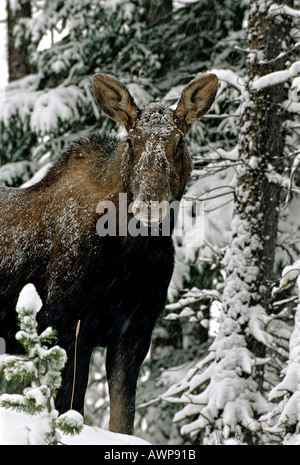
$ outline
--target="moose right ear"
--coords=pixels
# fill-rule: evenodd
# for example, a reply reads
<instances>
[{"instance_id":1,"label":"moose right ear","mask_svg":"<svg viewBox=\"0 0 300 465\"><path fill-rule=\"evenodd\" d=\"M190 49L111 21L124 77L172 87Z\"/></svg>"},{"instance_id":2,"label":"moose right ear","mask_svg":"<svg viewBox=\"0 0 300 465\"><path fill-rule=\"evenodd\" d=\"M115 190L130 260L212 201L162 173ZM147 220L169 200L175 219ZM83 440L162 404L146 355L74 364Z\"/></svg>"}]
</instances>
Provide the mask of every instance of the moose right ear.
<instances>
[{"instance_id":1,"label":"moose right ear","mask_svg":"<svg viewBox=\"0 0 300 465\"><path fill-rule=\"evenodd\" d=\"M175 113L182 121L184 125L184 131L188 132L193 122L200 118L208 111L214 100L217 92L218 84L217 76L213 74L207 74L192 81L184 88Z\"/></svg>"},{"instance_id":2,"label":"moose right ear","mask_svg":"<svg viewBox=\"0 0 300 465\"><path fill-rule=\"evenodd\" d=\"M128 90L117 80L109 76L101 74L95 74L93 77L93 88L96 101L102 110L111 118L123 124L128 131L133 127L136 119L140 112Z\"/></svg>"}]
</instances>

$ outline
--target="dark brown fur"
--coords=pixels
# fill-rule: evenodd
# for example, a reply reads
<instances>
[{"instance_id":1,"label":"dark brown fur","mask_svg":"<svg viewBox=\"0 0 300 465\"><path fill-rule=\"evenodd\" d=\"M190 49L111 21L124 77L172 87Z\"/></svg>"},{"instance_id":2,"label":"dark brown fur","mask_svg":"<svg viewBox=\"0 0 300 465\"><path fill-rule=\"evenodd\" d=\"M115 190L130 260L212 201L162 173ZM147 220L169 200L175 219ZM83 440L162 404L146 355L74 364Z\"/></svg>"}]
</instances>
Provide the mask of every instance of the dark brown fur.
<instances>
[{"instance_id":1,"label":"dark brown fur","mask_svg":"<svg viewBox=\"0 0 300 465\"><path fill-rule=\"evenodd\" d=\"M81 324L78 342L76 387L73 408L82 412L88 377L89 363L93 349L98 346L108 347L106 364L111 406L110 430L131 434L133 427L136 382L140 367L149 347L152 330L159 313L163 310L174 263L174 251L171 237L131 237L100 237L97 233L98 203L105 200L113 201L118 212L118 193L128 193L128 204L139 197L148 202L152 200L180 200L191 170L191 163L182 138L194 120L200 117L211 106L216 90L216 80L213 74L204 87L202 78L193 82L193 93L188 86L175 112L161 107L173 129L167 133L163 132L164 122L159 119L157 107L147 113L138 109L129 93L117 80L98 74L94 79L94 90L97 101L103 110L126 127L131 140L94 135L76 142L58 161L42 181L25 189L0 188L0 336L6 340L7 353L18 353L21 349L15 338L17 327L15 308L20 290L28 283L34 284L44 304L37 317L41 330L50 325L59 333L57 343L67 351L68 359L63 375L63 381L56 400L56 406L62 412L69 409L72 389L75 329L79 319ZM156 118L152 134L145 125L145 115L150 118L155 112ZM194 94L199 86L202 107L206 101L205 110L197 111L199 104ZM155 156L150 154L159 147ZM129 211L128 220L134 216ZM192 93L194 103L190 101Z\"/></svg>"}]
</instances>

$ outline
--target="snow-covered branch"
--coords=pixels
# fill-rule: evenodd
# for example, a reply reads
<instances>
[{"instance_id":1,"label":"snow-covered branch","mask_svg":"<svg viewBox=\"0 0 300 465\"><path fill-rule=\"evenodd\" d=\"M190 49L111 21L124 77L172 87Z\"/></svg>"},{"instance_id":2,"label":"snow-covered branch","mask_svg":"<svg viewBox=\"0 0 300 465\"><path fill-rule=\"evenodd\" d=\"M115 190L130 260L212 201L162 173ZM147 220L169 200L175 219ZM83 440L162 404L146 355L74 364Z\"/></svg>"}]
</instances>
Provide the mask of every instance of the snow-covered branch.
<instances>
[{"instance_id":1,"label":"snow-covered branch","mask_svg":"<svg viewBox=\"0 0 300 465\"><path fill-rule=\"evenodd\" d=\"M282 59L283 58L288 56L295 52L299 47L300 49L300 42L297 42L293 47L286 51L285 52L281 52L278 56L273 59L269 60L262 60L258 63L262 65L274 63Z\"/></svg>"},{"instance_id":2,"label":"snow-covered branch","mask_svg":"<svg viewBox=\"0 0 300 465\"><path fill-rule=\"evenodd\" d=\"M300 61L297 61L291 65L289 69L285 70L276 71L265 75L261 77L254 81L252 88L255 90L259 91L268 87L269 87L281 84L295 77L300 74Z\"/></svg>"},{"instance_id":3,"label":"snow-covered branch","mask_svg":"<svg viewBox=\"0 0 300 465\"><path fill-rule=\"evenodd\" d=\"M235 88L236 89L241 93L244 91L245 87L244 79L233 71L229 69L213 69L211 72L217 75L218 78L220 82L220 87L219 94L222 93L224 87L230 86Z\"/></svg>"},{"instance_id":4,"label":"snow-covered branch","mask_svg":"<svg viewBox=\"0 0 300 465\"><path fill-rule=\"evenodd\" d=\"M275 16L282 15L290 16L294 18L300 18L300 10L295 9L290 7L286 5L282 5L274 3L274 4L271 5L269 9L269 15L271 18Z\"/></svg>"},{"instance_id":5,"label":"snow-covered branch","mask_svg":"<svg viewBox=\"0 0 300 465\"><path fill-rule=\"evenodd\" d=\"M295 153L296 155L292 166L290 178L289 180L288 191L286 198L285 205L287 207L289 202L291 198L291 193L292 191L294 178L297 171L300 165L300 151L299 151Z\"/></svg>"}]
</instances>

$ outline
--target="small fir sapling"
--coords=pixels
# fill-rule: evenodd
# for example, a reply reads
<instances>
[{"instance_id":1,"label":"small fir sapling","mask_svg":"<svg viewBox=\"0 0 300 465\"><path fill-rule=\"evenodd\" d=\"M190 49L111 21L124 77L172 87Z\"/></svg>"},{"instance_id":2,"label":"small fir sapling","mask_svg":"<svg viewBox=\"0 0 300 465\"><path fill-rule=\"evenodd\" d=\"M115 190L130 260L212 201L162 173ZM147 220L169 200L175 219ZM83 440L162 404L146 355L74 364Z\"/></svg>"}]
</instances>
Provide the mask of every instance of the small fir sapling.
<instances>
[{"instance_id":1,"label":"small fir sapling","mask_svg":"<svg viewBox=\"0 0 300 465\"><path fill-rule=\"evenodd\" d=\"M25 388L22 394L4 394L0 396L0 406L32 415L38 415L34 428L30 431L29 438L30 444L57 444L61 438L58 429L67 434L79 434L83 426L83 418L78 412L71 410L59 416L55 406L55 397L61 383L61 372L66 362L66 352L58 346L49 347L49 343L56 337L54 329L49 327L39 335L36 315L40 308L27 302L23 307L17 306L17 310L20 330L16 333L16 338L24 348L25 356L7 356L4 361L4 373L7 380L16 380L30 383L30 387Z\"/></svg>"}]
</instances>

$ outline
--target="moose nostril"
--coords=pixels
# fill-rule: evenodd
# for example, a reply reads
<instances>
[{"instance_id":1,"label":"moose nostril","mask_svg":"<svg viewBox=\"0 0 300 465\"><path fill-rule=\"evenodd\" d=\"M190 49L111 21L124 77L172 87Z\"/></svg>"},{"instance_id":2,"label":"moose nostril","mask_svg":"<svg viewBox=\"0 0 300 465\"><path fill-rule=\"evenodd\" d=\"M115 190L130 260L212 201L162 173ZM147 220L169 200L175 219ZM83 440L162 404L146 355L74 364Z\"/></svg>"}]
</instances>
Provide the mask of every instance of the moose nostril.
<instances>
[{"instance_id":1,"label":"moose nostril","mask_svg":"<svg viewBox=\"0 0 300 465\"><path fill-rule=\"evenodd\" d=\"M165 193L164 198L165 201L169 202L171 201L172 195L170 191L168 189Z\"/></svg>"},{"instance_id":2,"label":"moose nostril","mask_svg":"<svg viewBox=\"0 0 300 465\"><path fill-rule=\"evenodd\" d=\"M132 207L132 212L136 219L142 221L146 223L157 223L162 221L166 217L168 209L168 202L164 201L160 202L156 201L145 202L139 199L135 201Z\"/></svg>"},{"instance_id":3,"label":"moose nostril","mask_svg":"<svg viewBox=\"0 0 300 465\"><path fill-rule=\"evenodd\" d=\"M138 207L138 206L134 204L132 208L132 211L135 217L136 216L140 213L140 207Z\"/></svg>"},{"instance_id":4,"label":"moose nostril","mask_svg":"<svg viewBox=\"0 0 300 465\"><path fill-rule=\"evenodd\" d=\"M136 199L133 204L132 209L132 211L135 217L139 217L137 216L142 215L145 210L145 203L142 201L138 199Z\"/></svg>"}]
</instances>

